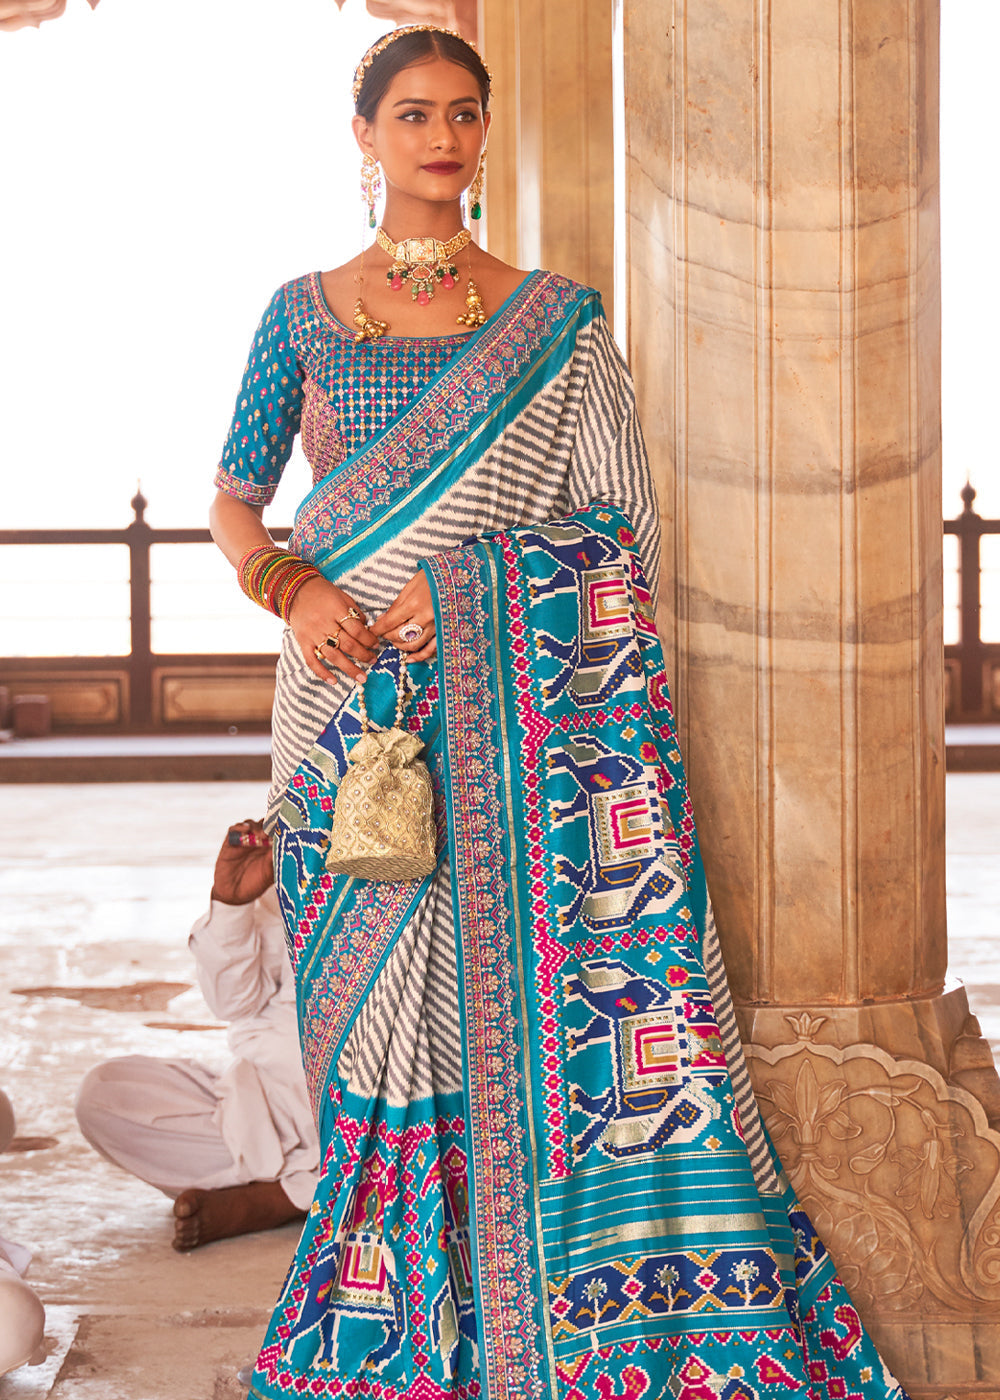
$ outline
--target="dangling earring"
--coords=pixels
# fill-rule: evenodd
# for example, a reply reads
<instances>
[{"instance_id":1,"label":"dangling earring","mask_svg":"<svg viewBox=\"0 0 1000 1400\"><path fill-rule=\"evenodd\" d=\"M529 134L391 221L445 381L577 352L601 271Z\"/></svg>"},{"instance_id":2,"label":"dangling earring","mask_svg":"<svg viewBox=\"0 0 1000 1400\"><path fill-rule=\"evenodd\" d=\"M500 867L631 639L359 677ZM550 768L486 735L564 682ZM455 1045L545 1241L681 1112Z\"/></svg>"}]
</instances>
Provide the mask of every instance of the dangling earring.
<instances>
[{"instance_id":1,"label":"dangling earring","mask_svg":"<svg viewBox=\"0 0 1000 1400\"><path fill-rule=\"evenodd\" d=\"M370 154L365 154L362 159L361 180L361 188L363 203L367 206L368 216L368 225L371 229L376 227L375 209L376 202L382 192L381 172L378 162Z\"/></svg>"},{"instance_id":2,"label":"dangling earring","mask_svg":"<svg viewBox=\"0 0 1000 1400\"><path fill-rule=\"evenodd\" d=\"M485 176L486 146L484 146L476 174L473 181L468 190L468 197L470 204L470 215L473 220L479 220L482 216L482 195Z\"/></svg>"}]
</instances>

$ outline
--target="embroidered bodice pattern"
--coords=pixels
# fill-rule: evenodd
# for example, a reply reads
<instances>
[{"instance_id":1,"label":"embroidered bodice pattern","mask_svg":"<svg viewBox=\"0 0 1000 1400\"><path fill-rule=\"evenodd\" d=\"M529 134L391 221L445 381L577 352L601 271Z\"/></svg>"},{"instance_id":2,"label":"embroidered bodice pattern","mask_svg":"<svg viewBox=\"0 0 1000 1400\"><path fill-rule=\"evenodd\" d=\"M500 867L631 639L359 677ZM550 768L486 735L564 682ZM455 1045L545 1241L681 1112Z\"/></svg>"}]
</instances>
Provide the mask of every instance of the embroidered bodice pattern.
<instances>
[{"instance_id":1,"label":"embroidered bodice pattern","mask_svg":"<svg viewBox=\"0 0 1000 1400\"><path fill-rule=\"evenodd\" d=\"M275 292L257 328L214 485L225 492L252 505L265 505L273 498L298 431L316 484L390 423L462 349L471 336L391 337L357 346L351 333L326 306L317 272L284 284Z\"/></svg>"}]
</instances>

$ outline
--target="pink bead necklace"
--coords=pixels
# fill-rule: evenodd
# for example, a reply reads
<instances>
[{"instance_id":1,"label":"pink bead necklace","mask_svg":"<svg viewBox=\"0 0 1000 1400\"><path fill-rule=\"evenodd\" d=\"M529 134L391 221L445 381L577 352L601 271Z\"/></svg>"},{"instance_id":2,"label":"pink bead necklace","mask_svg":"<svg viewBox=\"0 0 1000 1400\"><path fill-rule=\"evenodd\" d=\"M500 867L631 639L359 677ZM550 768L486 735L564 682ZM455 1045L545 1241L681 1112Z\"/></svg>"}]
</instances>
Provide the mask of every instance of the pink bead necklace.
<instances>
[{"instance_id":1,"label":"pink bead necklace","mask_svg":"<svg viewBox=\"0 0 1000 1400\"><path fill-rule=\"evenodd\" d=\"M420 305L427 305L433 298L437 284L450 291L458 281L458 269L452 259L471 242L471 232L464 227L447 242L427 237L410 238L395 244L380 226L376 232L376 243L393 261L385 276L393 291L399 291L407 281L411 284L411 297Z\"/></svg>"}]
</instances>

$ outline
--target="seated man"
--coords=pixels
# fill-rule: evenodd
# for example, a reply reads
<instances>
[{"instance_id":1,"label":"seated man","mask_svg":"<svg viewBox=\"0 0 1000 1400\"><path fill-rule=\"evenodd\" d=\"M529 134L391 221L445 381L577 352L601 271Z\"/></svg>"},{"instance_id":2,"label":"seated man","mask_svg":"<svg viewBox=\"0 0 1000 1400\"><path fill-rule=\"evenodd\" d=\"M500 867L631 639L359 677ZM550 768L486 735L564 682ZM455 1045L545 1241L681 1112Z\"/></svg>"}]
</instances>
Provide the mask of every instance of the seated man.
<instances>
[{"instance_id":1,"label":"seated man","mask_svg":"<svg viewBox=\"0 0 1000 1400\"><path fill-rule=\"evenodd\" d=\"M174 1198L174 1248L185 1251L220 1238L276 1227L304 1215L312 1200L319 1169L318 1139L301 1063L294 986L274 890L271 848L260 822L243 821L231 829L216 861L210 910L194 926L189 940L204 998L215 1015L230 1022L229 1041L236 1060L219 1076L196 1062L129 1055L97 1065L84 1078L75 1110L84 1137L107 1158Z\"/></svg>"},{"instance_id":2,"label":"seated man","mask_svg":"<svg viewBox=\"0 0 1000 1400\"><path fill-rule=\"evenodd\" d=\"M27 1363L37 1364L46 1358L43 1343L45 1319L44 1308L38 1297L22 1277L31 1258L30 1251L0 1237L0 1377ZM15 1125L14 1113L7 1095L0 1089L0 1153L5 1151L14 1137Z\"/></svg>"}]
</instances>

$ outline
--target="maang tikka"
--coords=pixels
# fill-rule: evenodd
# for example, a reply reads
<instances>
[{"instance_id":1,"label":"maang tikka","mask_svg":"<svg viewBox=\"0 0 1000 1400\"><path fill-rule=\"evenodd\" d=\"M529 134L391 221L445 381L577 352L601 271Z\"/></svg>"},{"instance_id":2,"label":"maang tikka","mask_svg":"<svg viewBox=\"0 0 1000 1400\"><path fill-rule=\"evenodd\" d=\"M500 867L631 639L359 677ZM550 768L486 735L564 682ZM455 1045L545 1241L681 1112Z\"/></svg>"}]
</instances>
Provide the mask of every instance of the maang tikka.
<instances>
[{"instance_id":1,"label":"maang tikka","mask_svg":"<svg viewBox=\"0 0 1000 1400\"><path fill-rule=\"evenodd\" d=\"M362 159L361 178L361 189L363 202L367 207L369 228L376 228L375 208L376 203L382 192L381 171L377 160L368 154L364 154Z\"/></svg>"}]
</instances>

